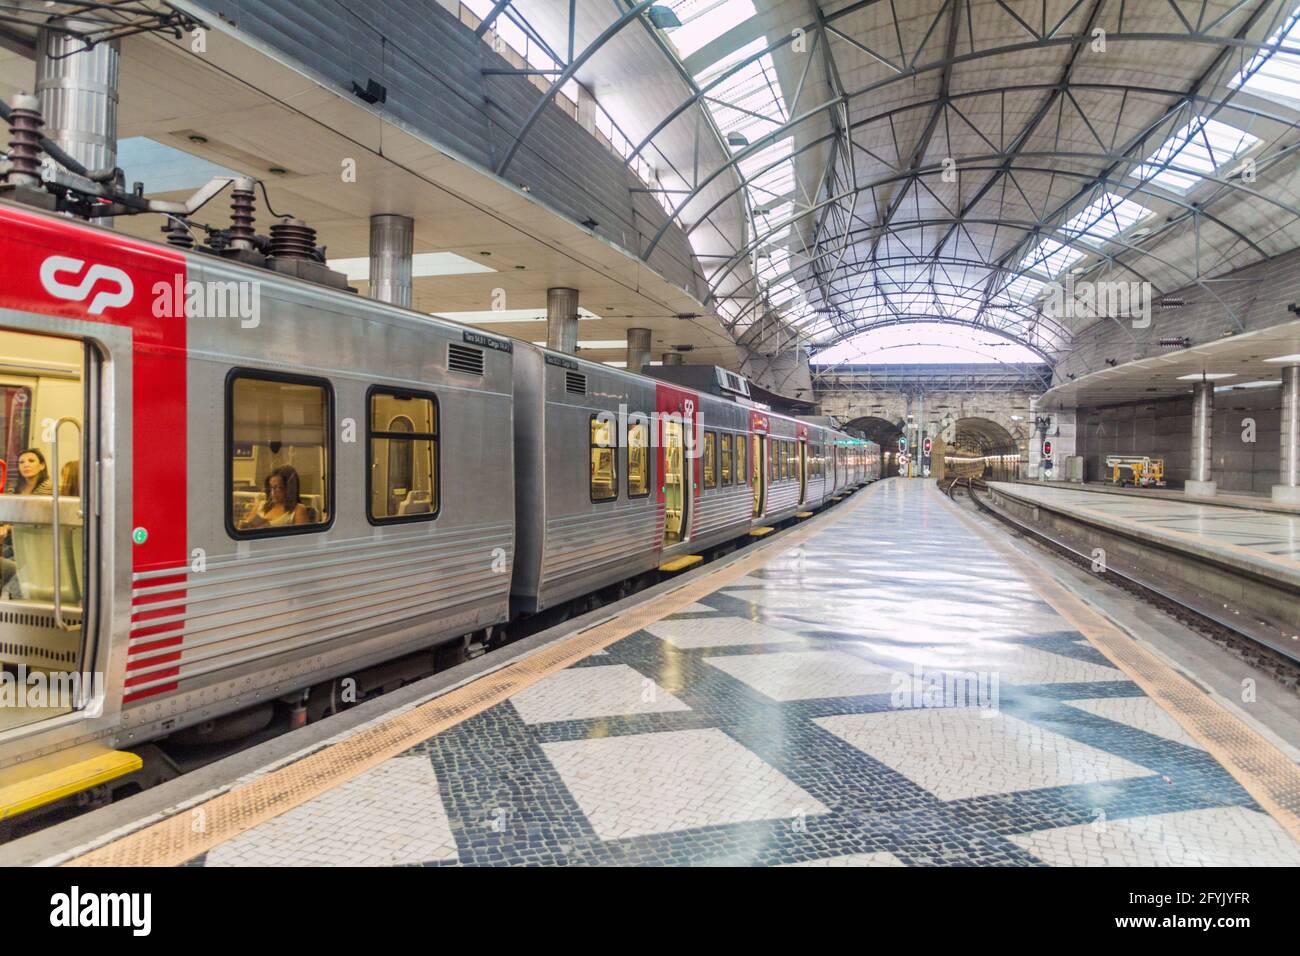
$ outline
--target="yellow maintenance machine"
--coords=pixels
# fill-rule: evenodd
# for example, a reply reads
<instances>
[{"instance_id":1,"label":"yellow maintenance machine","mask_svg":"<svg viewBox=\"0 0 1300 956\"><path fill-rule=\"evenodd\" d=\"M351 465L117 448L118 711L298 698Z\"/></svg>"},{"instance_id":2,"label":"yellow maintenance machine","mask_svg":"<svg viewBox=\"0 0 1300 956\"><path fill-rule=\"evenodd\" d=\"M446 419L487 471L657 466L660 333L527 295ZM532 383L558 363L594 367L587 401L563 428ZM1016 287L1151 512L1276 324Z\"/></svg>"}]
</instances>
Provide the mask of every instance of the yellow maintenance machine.
<instances>
[{"instance_id":1,"label":"yellow maintenance machine","mask_svg":"<svg viewBox=\"0 0 1300 956\"><path fill-rule=\"evenodd\" d=\"M1108 456L1105 463L1110 471L1111 483L1122 487L1130 484L1136 487L1165 487L1164 459L1141 456Z\"/></svg>"}]
</instances>

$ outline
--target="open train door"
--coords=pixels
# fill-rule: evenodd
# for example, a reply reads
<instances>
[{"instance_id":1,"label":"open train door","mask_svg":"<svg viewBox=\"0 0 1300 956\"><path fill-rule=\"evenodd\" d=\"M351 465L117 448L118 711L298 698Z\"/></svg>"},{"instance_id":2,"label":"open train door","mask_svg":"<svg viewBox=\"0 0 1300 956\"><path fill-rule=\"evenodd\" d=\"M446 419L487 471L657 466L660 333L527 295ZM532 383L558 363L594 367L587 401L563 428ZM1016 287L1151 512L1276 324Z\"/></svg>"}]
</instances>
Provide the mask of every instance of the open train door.
<instances>
[{"instance_id":1,"label":"open train door","mask_svg":"<svg viewBox=\"0 0 1300 956\"><path fill-rule=\"evenodd\" d=\"M808 429L806 425L800 423L797 427L797 463L799 487L799 496L798 501L799 505L803 505L807 499L808 471L808 454L807 450L808 434Z\"/></svg>"},{"instance_id":2,"label":"open train door","mask_svg":"<svg viewBox=\"0 0 1300 956\"><path fill-rule=\"evenodd\" d=\"M15 678L15 687L31 688L38 674L46 691L40 695L20 694L13 706L0 707L0 732L64 714L86 705L94 692L88 638L93 637L91 598L95 591L96 549L95 503L88 499L95 482L87 480L83 463L96 461L97 408L91 397L98 394L99 358L96 350L78 339L40 334L7 327L0 329L0 451L6 477L0 500L0 665Z\"/></svg>"},{"instance_id":3,"label":"open train door","mask_svg":"<svg viewBox=\"0 0 1300 956\"><path fill-rule=\"evenodd\" d=\"M663 477L659 491L659 500L664 518L662 542L666 548L689 539L691 519L694 511L694 498L698 491L698 478L695 473L699 456L691 453L695 446L699 403L696 393L657 382L656 387L656 410L659 420L659 447L660 473Z\"/></svg>"},{"instance_id":4,"label":"open train door","mask_svg":"<svg viewBox=\"0 0 1300 956\"><path fill-rule=\"evenodd\" d=\"M768 478L766 466L769 439L766 433L768 428L768 418L761 413L750 411L750 430L751 436L750 463L753 492L753 509L752 514L754 518L760 517L766 509L767 482Z\"/></svg>"}]
</instances>

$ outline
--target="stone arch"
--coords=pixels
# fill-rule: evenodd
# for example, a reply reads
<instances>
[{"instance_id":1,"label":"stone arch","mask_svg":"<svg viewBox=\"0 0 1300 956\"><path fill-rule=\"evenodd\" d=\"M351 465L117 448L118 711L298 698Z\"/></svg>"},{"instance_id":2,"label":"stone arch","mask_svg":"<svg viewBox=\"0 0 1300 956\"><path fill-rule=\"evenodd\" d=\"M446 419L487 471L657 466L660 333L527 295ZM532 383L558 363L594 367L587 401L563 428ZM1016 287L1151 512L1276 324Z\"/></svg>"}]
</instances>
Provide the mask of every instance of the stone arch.
<instances>
[{"instance_id":1,"label":"stone arch","mask_svg":"<svg viewBox=\"0 0 1300 956\"><path fill-rule=\"evenodd\" d=\"M932 474L941 479L953 471L958 462L965 464L976 458L986 459L983 477L1001 479L1017 477L1027 451L1028 432L1017 422L1002 423L986 417L970 416L953 419L946 423L935 440L932 452Z\"/></svg>"}]
</instances>

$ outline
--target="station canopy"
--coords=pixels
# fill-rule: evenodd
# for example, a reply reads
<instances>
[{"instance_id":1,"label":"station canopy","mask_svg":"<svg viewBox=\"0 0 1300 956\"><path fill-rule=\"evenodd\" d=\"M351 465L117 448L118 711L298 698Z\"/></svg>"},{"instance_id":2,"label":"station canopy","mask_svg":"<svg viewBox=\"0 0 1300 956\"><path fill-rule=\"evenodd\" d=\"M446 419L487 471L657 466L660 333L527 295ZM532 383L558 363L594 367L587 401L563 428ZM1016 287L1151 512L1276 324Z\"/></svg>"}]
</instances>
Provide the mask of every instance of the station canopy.
<instances>
[{"instance_id":1,"label":"station canopy","mask_svg":"<svg viewBox=\"0 0 1300 956\"><path fill-rule=\"evenodd\" d=\"M513 44L532 50L529 65L587 89L598 105L597 129L688 235L709 284L710 303L739 341L753 343L779 328L816 356L883 326L933 323L972 330L975 342L997 337L1050 362L1091 319L1051 308L1053 293L1068 281L1139 283L1153 299L1194 285L1213 298L1216 280L1235 269L1292 250L1300 237L1296 125L1300 118L1300 1L1277 0L662 0L658 3L466 0ZM637 252L648 258L657 237Z\"/></svg>"}]
</instances>

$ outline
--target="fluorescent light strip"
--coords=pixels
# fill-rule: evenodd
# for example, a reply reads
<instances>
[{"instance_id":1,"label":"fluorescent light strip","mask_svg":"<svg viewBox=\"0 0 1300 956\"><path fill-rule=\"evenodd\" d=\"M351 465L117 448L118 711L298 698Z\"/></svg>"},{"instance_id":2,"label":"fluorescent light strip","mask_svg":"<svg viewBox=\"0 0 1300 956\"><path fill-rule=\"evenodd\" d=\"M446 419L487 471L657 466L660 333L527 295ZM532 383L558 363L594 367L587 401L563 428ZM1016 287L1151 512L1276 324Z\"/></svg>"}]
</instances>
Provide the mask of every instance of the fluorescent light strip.
<instances>
[{"instance_id":1,"label":"fluorescent light strip","mask_svg":"<svg viewBox=\"0 0 1300 956\"><path fill-rule=\"evenodd\" d=\"M415 253L412 257L412 278L492 273L498 270L452 252ZM327 260L327 265L332 269L344 272L350 281L369 281L369 256Z\"/></svg>"}]
</instances>

